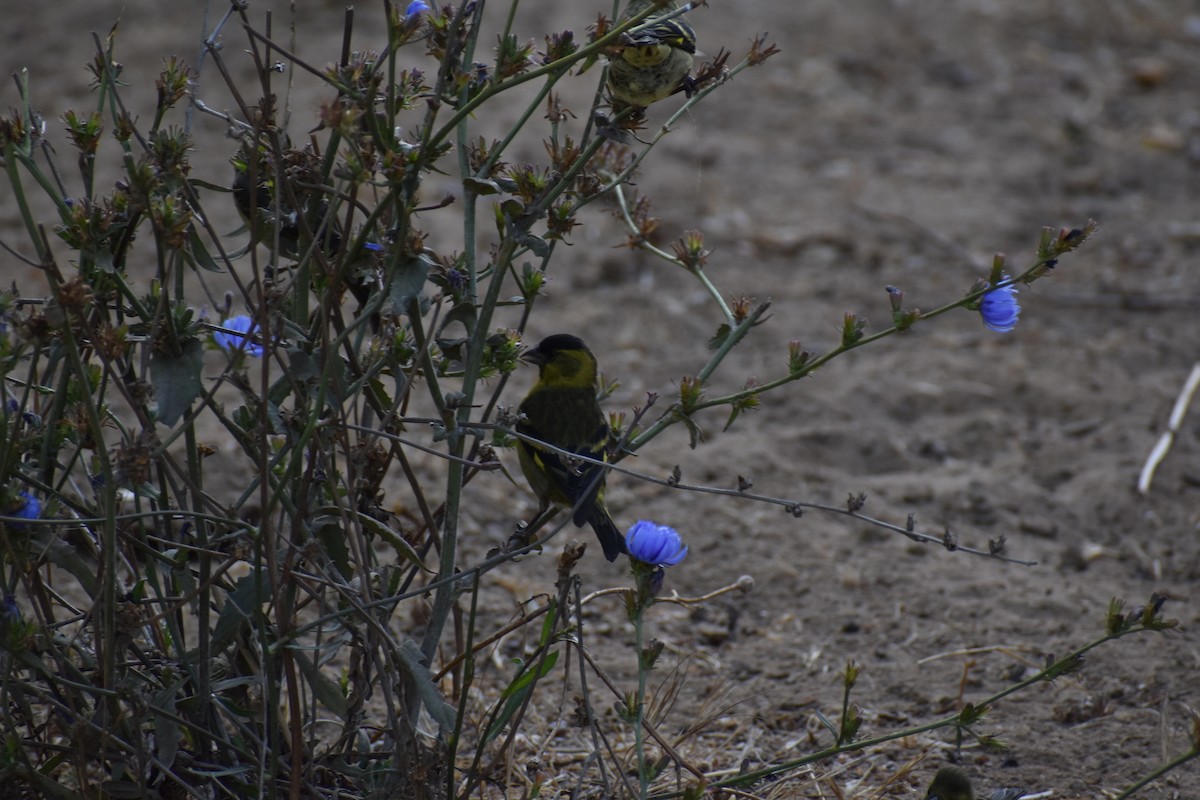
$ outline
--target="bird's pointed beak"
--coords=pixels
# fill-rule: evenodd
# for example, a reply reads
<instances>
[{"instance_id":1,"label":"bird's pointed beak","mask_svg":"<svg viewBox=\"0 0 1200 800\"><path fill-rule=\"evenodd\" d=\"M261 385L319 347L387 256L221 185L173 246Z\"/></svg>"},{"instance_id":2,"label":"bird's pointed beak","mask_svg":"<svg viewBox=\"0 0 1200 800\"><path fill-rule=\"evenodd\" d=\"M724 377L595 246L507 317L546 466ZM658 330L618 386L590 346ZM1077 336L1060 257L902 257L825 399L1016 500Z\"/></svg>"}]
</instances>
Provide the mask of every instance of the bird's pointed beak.
<instances>
[{"instance_id":1,"label":"bird's pointed beak","mask_svg":"<svg viewBox=\"0 0 1200 800\"><path fill-rule=\"evenodd\" d=\"M539 367L543 366L546 362L545 354L538 347L534 347L527 350L520 355L520 359L526 363L534 365Z\"/></svg>"}]
</instances>

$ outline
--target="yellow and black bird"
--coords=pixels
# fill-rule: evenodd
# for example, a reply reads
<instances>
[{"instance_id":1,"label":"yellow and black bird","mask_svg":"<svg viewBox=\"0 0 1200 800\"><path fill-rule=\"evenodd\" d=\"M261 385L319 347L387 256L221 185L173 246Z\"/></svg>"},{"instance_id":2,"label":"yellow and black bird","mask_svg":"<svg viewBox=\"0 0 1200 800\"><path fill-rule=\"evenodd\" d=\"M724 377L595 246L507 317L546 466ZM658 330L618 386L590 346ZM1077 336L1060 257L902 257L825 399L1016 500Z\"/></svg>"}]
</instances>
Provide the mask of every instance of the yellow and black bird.
<instances>
[{"instance_id":1,"label":"yellow and black bird","mask_svg":"<svg viewBox=\"0 0 1200 800\"><path fill-rule=\"evenodd\" d=\"M620 51L609 60L607 81L616 111L625 106L644 108L681 90L690 91L693 56L696 52L696 37L692 28L680 16L664 20L653 14L643 24L647 26L625 37ZM630 0L621 20L627 20L656 4L654 0ZM671 0L661 7L664 13L678 9L675 0Z\"/></svg>"},{"instance_id":2,"label":"yellow and black bird","mask_svg":"<svg viewBox=\"0 0 1200 800\"><path fill-rule=\"evenodd\" d=\"M953 767L943 767L937 772L926 793L925 800L976 800L970 779L963 770ZM1008 788L994 790L988 800L1019 800L1025 793L1023 789Z\"/></svg>"},{"instance_id":3,"label":"yellow and black bird","mask_svg":"<svg viewBox=\"0 0 1200 800\"><path fill-rule=\"evenodd\" d=\"M566 334L548 336L521 358L539 368L539 379L519 406L520 418L515 429L523 435L580 456L604 461L611 432L598 403L598 370L595 356L578 337ZM572 520L577 527L589 523L598 537L606 558L611 561L628 552L624 537L613 522L604 504L604 469L599 465L571 458L521 439L517 447L523 473L545 509L552 504L573 509Z\"/></svg>"}]
</instances>

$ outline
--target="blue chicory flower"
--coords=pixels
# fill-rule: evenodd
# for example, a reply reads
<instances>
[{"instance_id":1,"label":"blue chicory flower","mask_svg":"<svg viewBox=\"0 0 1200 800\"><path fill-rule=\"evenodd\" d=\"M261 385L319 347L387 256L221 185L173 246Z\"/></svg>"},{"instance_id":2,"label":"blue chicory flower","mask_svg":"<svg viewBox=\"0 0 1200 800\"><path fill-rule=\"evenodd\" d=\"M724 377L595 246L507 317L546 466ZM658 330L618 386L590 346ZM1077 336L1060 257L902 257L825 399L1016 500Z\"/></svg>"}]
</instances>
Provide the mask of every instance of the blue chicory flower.
<instances>
[{"instance_id":1,"label":"blue chicory flower","mask_svg":"<svg viewBox=\"0 0 1200 800\"><path fill-rule=\"evenodd\" d=\"M427 13L432 10L428 3L423 0L412 0L406 8L405 15L407 19L411 19L416 16L423 13Z\"/></svg>"},{"instance_id":2,"label":"blue chicory flower","mask_svg":"<svg viewBox=\"0 0 1200 800\"><path fill-rule=\"evenodd\" d=\"M1020 306L1016 298L1018 291L1012 284L993 289L984 294L981 300L979 309L985 326L989 329L998 332L1008 332L1013 330L1017 324L1020 312ZM1006 275L1003 280L1008 280Z\"/></svg>"},{"instance_id":3,"label":"blue chicory flower","mask_svg":"<svg viewBox=\"0 0 1200 800\"><path fill-rule=\"evenodd\" d=\"M213 331L213 340L228 353L238 349L243 350L246 354L256 358L261 357L263 353L262 345L254 342L251 338L257 327L251 317L240 315L223 321L222 327L230 331L235 331L239 333L228 333L224 331Z\"/></svg>"},{"instance_id":4,"label":"blue chicory flower","mask_svg":"<svg viewBox=\"0 0 1200 800\"><path fill-rule=\"evenodd\" d=\"M25 491L20 491L17 496L24 501L20 507L8 511L8 516L29 520L35 520L41 517L42 509L42 504L37 498ZM23 524L17 523L15 527L23 528Z\"/></svg>"},{"instance_id":5,"label":"blue chicory flower","mask_svg":"<svg viewBox=\"0 0 1200 800\"><path fill-rule=\"evenodd\" d=\"M630 555L635 559L645 563L662 567L676 565L684 559L688 552L688 547L683 544L677 531L672 528L644 520L640 520L631 527L626 535L626 542Z\"/></svg>"},{"instance_id":6,"label":"blue chicory flower","mask_svg":"<svg viewBox=\"0 0 1200 800\"><path fill-rule=\"evenodd\" d=\"M5 592L0 608L0 628L4 628L13 623L19 623L21 620L21 612L14 595Z\"/></svg>"}]
</instances>

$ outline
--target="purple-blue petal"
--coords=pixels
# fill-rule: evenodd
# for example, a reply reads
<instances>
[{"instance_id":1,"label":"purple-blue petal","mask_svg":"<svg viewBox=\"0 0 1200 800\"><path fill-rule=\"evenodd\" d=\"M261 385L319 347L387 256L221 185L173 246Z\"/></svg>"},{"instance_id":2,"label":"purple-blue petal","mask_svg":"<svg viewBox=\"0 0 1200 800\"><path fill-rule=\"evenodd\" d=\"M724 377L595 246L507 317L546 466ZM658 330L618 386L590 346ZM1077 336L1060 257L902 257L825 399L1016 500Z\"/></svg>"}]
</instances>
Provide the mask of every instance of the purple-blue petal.
<instances>
[{"instance_id":1,"label":"purple-blue petal","mask_svg":"<svg viewBox=\"0 0 1200 800\"><path fill-rule=\"evenodd\" d=\"M24 500L23 504L20 508L14 509L9 512L9 516L30 520L35 520L41 518L42 508L42 504L37 498L25 491L18 492L18 497Z\"/></svg>"},{"instance_id":2,"label":"purple-blue petal","mask_svg":"<svg viewBox=\"0 0 1200 800\"><path fill-rule=\"evenodd\" d=\"M1008 332L1014 329L1018 321L1021 308L1016 298L1018 291L1013 285L1006 285L989 291L983 295L979 309L985 326L991 330L998 332Z\"/></svg>"},{"instance_id":3,"label":"purple-blue petal","mask_svg":"<svg viewBox=\"0 0 1200 800\"><path fill-rule=\"evenodd\" d=\"M20 609L14 595L5 592L0 609L0 623L15 623L20 622L21 618Z\"/></svg>"},{"instance_id":4,"label":"purple-blue petal","mask_svg":"<svg viewBox=\"0 0 1200 800\"><path fill-rule=\"evenodd\" d=\"M256 329L256 325L250 317L243 315L239 315L224 321L221 326L230 331L237 331L237 333L228 333L224 331L213 331L213 340L228 353L240 348L249 356L257 358L263 355L263 347L250 338Z\"/></svg>"},{"instance_id":5,"label":"purple-blue petal","mask_svg":"<svg viewBox=\"0 0 1200 800\"><path fill-rule=\"evenodd\" d=\"M687 555L688 549L682 542L678 532L667 526L658 525L650 521L639 520L630 529L625 538L631 557L648 564L663 566L672 566L681 562Z\"/></svg>"},{"instance_id":6,"label":"purple-blue petal","mask_svg":"<svg viewBox=\"0 0 1200 800\"><path fill-rule=\"evenodd\" d=\"M407 7L405 13L406 18L410 19L420 14L431 12L431 7L423 0L412 0Z\"/></svg>"}]
</instances>

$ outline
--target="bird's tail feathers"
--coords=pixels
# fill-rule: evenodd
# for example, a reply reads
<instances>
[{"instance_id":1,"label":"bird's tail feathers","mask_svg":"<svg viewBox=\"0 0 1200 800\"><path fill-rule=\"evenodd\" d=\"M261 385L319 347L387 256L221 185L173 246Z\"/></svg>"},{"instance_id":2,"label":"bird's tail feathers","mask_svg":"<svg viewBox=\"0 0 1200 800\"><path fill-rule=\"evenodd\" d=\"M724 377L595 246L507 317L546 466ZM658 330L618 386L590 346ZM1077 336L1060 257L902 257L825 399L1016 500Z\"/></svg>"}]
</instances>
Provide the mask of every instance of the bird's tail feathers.
<instances>
[{"instance_id":1,"label":"bird's tail feathers","mask_svg":"<svg viewBox=\"0 0 1200 800\"><path fill-rule=\"evenodd\" d=\"M588 519L600 542L606 559L610 562L615 561L619 555L628 553L625 538L615 524L602 504L596 502Z\"/></svg>"}]
</instances>

